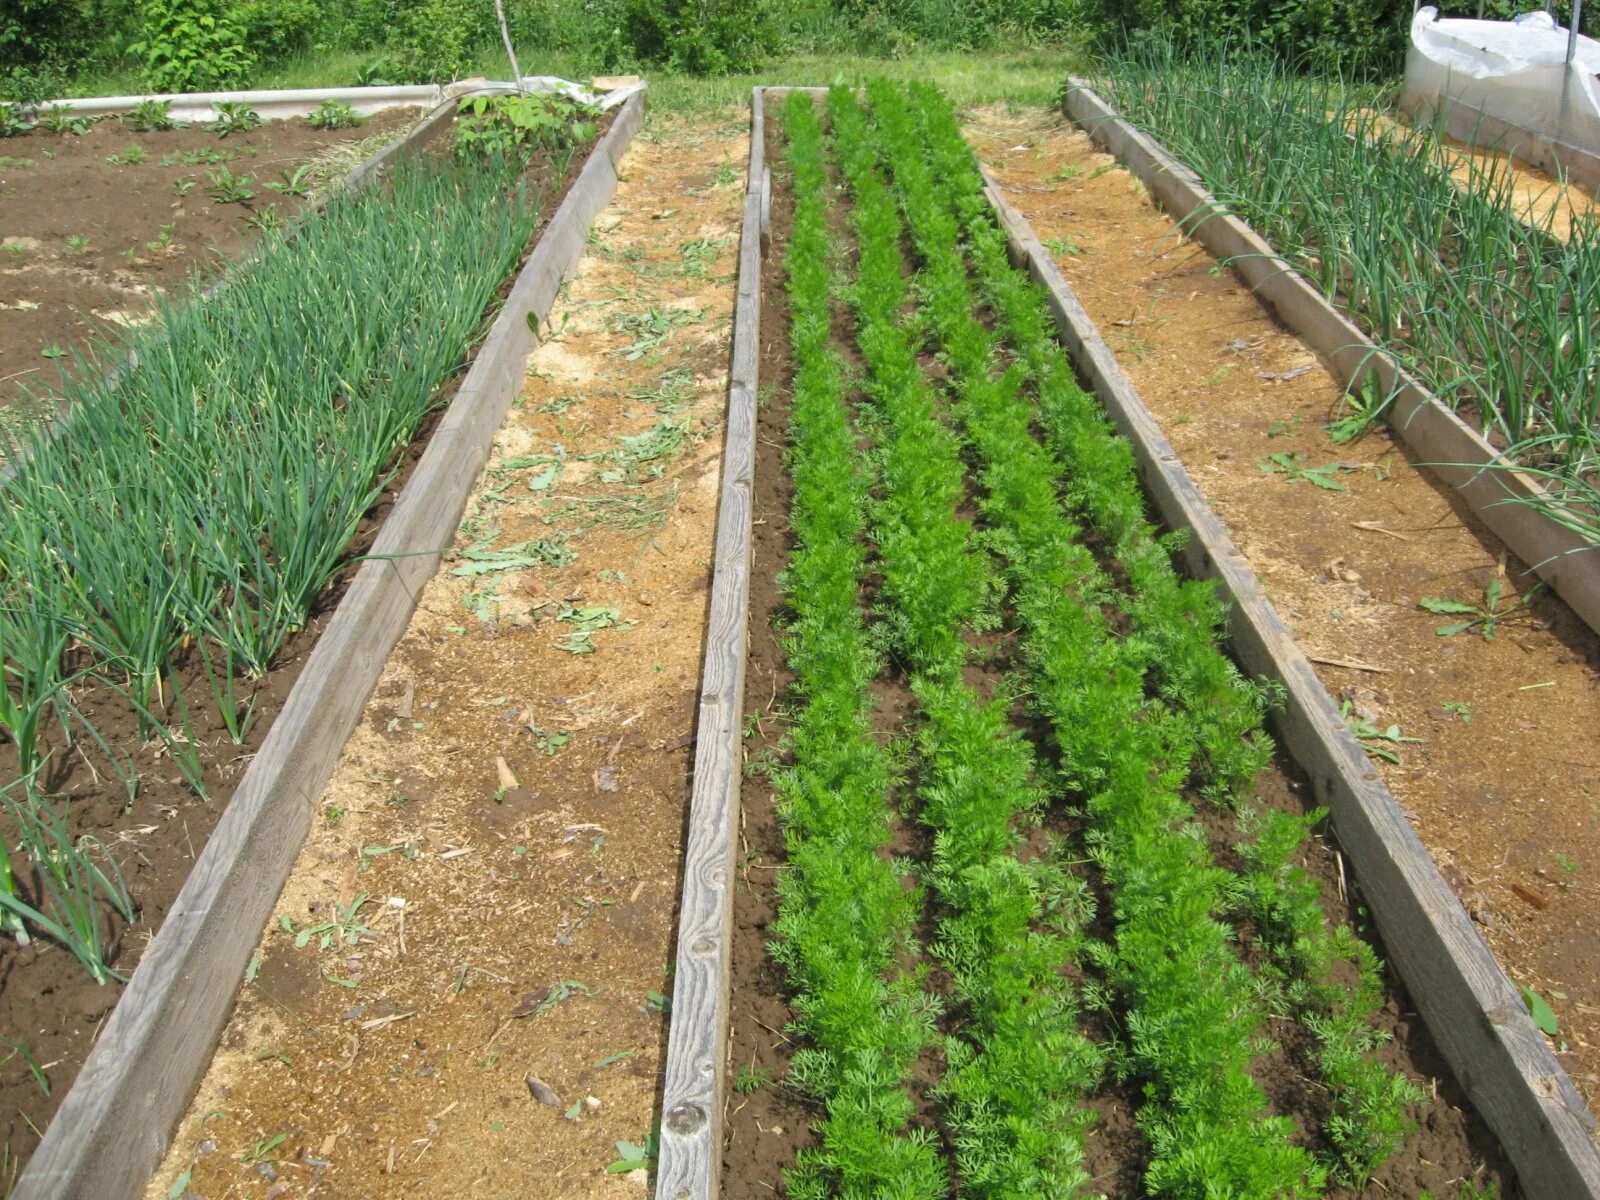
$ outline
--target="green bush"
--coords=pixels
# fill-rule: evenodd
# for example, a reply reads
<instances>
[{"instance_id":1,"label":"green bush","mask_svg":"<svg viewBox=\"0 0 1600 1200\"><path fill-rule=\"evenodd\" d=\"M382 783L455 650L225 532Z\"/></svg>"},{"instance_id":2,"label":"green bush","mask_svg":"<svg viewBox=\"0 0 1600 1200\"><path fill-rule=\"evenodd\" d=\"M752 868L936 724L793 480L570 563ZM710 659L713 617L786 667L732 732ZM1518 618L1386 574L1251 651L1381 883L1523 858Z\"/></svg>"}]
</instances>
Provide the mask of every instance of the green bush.
<instances>
[{"instance_id":1,"label":"green bush","mask_svg":"<svg viewBox=\"0 0 1600 1200\"><path fill-rule=\"evenodd\" d=\"M128 47L128 54L139 61L145 85L155 92L223 90L243 85L256 61L246 46L244 30L209 0L138 0L140 39Z\"/></svg>"},{"instance_id":2,"label":"green bush","mask_svg":"<svg viewBox=\"0 0 1600 1200\"><path fill-rule=\"evenodd\" d=\"M417 0L395 5L388 60L395 82L447 82L468 74L474 57L473 51L496 36L493 5L486 0Z\"/></svg>"},{"instance_id":3,"label":"green bush","mask_svg":"<svg viewBox=\"0 0 1600 1200\"><path fill-rule=\"evenodd\" d=\"M6 70L0 70L0 103L15 105L18 110L30 113L35 111L46 102L59 96L61 92L60 82L49 69L36 69L24 66L13 66Z\"/></svg>"},{"instance_id":4,"label":"green bush","mask_svg":"<svg viewBox=\"0 0 1600 1200\"><path fill-rule=\"evenodd\" d=\"M310 49L316 41L324 21L324 12L317 0L247 0L234 6L235 17L245 36L245 43L264 61L278 60Z\"/></svg>"},{"instance_id":5,"label":"green bush","mask_svg":"<svg viewBox=\"0 0 1600 1200\"><path fill-rule=\"evenodd\" d=\"M0 6L0 69L64 64L68 60L85 56L92 50L97 39L107 26L117 26L117 10L125 7L116 0L5 0Z\"/></svg>"},{"instance_id":6,"label":"green bush","mask_svg":"<svg viewBox=\"0 0 1600 1200\"><path fill-rule=\"evenodd\" d=\"M976 49L1000 40L1030 43L1057 41L1074 29L1080 8L1079 0L833 0L834 9L853 29L861 49L872 49L879 45L891 50L911 44L950 49Z\"/></svg>"},{"instance_id":7,"label":"green bush","mask_svg":"<svg viewBox=\"0 0 1600 1200\"><path fill-rule=\"evenodd\" d=\"M752 71L777 48L777 32L770 3L760 0L627 0L624 11L624 27L629 44L640 60L699 75L721 75Z\"/></svg>"},{"instance_id":8,"label":"green bush","mask_svg":"<svg viewBox=\"0 0 1600 1200\"><path fill-rule=\"evenodd\" d=\"M1081 19L1098 41L1118 41L1150 36L1171 37L1185 48L1250 43L1300 67L1322 71L1339 71L1365 78L1395 75L1403 68L1413 7L1412 0L1082 0ZM1482 0L1483 17L1506 20L1534 6L1523 0ZM1478 15L1477 4L1442 5L1445 15ZM1585 13L1584 31L1592 31L1591 17ZM1031 0L1018 0L1025 9Z\"/></svg>"},{"instance_id":9,"label":"green bush","mask_svg":"<svg viewBox=\"0 0 1600 1200\"><path fill-rule=\"evenodd\" d=\"M1084 0L1083 17L1093 36L1102 41L1149 36L1170 37L1185 46L1251 42L1298 63L1319 69L1340 69L1362 74L1392 73L1403 63L1407 24L1412 10L1411 0Z\"/></svg>"}]
</instances>

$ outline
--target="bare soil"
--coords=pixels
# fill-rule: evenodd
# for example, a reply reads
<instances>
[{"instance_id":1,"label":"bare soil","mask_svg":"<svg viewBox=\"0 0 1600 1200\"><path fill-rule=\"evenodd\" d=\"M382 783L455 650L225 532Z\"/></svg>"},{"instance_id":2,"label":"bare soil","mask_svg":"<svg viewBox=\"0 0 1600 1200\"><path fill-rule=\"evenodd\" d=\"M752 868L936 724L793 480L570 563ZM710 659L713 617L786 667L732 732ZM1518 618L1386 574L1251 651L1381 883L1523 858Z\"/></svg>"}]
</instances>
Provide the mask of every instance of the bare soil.
<instances>
[{"instance_id":1,"label":"bare soil","mask_svg":"<svg viewBox=\"0 0 1600 1200\"><path fill-rule=\"evenodd\" d=\"M1600 642L1559 600L1541 591L1503 622L1493 641L1471 631L1444 638L1436 631L1450 620L1421 610L1424 597L1481 601L1491 580L1501 580L1509 604L1534 592L1528 570L1385 429L1337 447L1322 428L1339 407L1341 388L1307 348L1275 321L1243 285L1155 208L1140 184L1059 115L1021 115L988 108L974 114L967 130L980 155L1053 253L1061 269L1335 697L1349 701L1353 715L1418 742L1369 744L1396 753L1400 762L1375 761L1511 978L1545 996L1560 1018L1554 1049L1592 1103L1600 1078L1600 941L1592 920L1600 885L1600 693L1596 690ZM1330 467L1337 491L1264 469L1279 452L1310 468Z\"/></svg>"},{"instance_id":2,"label":"bare soil","mask_svg":"<svg viewBox=\"0 0 1600 1200\"><path fill-rule=\"evenodd\" d=\"M257 682L240 681L241 700L254 696L254 718L240 744L233 743L221 721L197 655L176 663L167 680L157 716L193 745L209 800L199 799L168 754L164 740L141 730L134 708L104 685L74 688L74 701L109 744L132 763L140 776L137 797L132 800L102 754L90 747L54 759L43 789L63 805L73 838L89 835L103 843L119 864L138 909L138 923L129 928L107 913L112 940L106 958L121 975L130 976L165 917L239 781L292 689L312 648L354 573L354 564L340 572L314 603L305 629L289 639L270 673ZM98 985L71 955L42 938L23 948L8 938L0 940L0 1031L9 1047L0 1056L0 1132L11 1164L24 1165L92 1046L100 1024L122 993L117 984ZM352 560L369 548L439 420L437 411L397 459L391 485L366 515L349 551ZM555 178L549 161L535 161L529 174L546 188L546 220L583 163L576 155L565 178ZM15 750L9 744L0 749L0 780L16 778ZM460 374L440 392L441 408L461 379ZM36 1064L49 1083L46 1091L30 1069Z\"/></svg>"},{"instance_id":3,"label":"bare soil","mask_svg":"<svg viewBox=\"0 0 1600 1200\"><path fill-rule=\"evenodd\" d=\"M180 293L197 274L204 284L261 235L250 223L271 208L286 221L313 201L266 188L304 165L319 175L342 174L408 128L419 118L416 109L396 109L375 115L356 129L317 130L303 118L266 122L253 131L220 138L207 126L188 126L145 134L112 118L98 122L82 135L54 134L41 128L0 143L0 405L36 408L73 365L72 348L93 349L96 342L149 320L157 295ZM210 172L224 170L252 178L253 200L220 204L207 193ZM140 163L110 163L137 145L148 156ZM226 157L226 162L181 161L207 153ZM67 357L45 357L59 348Z\"/></svg>"},{"instance_id":4,"label":"bare soil","mask_svg":"<svg viewBox=\"0 0 1600 1200\"><path fill-rule=\"evenodd\" d=\"M752 1200L781 1192L781 1173L813 1139L810 1127L821 1111L781 1084L796 1042L788 1027L792 1017L785 974L766 951L777 909L776 882L784 860L783 829L764 770L750 769L742 790L740 885L735 891L732 1037L722 1189L731 1200ZM772 250L763 269L760 377L764 403L758 411L749 666L746 700L746 759L754 767L772 763L782 752L782 722L773 711L784 707L791 678L778 634L787 613L778 582L792 546L787 517L793 488L784 465L792 371L782 259L793 207L769 113L769 162L773 163ZM1419 1129L1365 1190L1329 1193L1338 1197L1432 1194L1451 1197L1462 1180L1493 1183L1505 1198L1520 1195L1496 1142L1465 1100L1397 980L1387 978L1387 998L1376 1025L1392 1039L1380 1052L1381 1061L1425 1086L1431 1096L1413 1113ZM1090 1102L1099 1115L1088 1145L1088 1166L1107 1197L1141 1197L1145 1145L1132 1117L1140 1096L1136 1085L1111 1080ZM1295 1118L1303 1128L1322 1117L1326 1104L1301 1026L1275 1019L1265 1031L1283 1043L1285 1054L1257 1060L1256 1072L1273 1112ZM1328 920L1351 925L1383 951L1362 917L1359 885L1326 833L1308 841L1298 861L1321 885ZM1291 763L1280 760L1257 781L1260 803L1299 814L1313 807L1309 788ZM906 682L891 663L874 686L885 729L903 730L912 713L898 702ZM1231 818L1197 801L1196 806L1220 862L1232 863L1238 832ZM979 648L973 671L987 683L1008 670L1003 638ZM1061 836L1076 836L1076 817L1063 810L1049 815L1046 826ZM1247 927L1240 930L1246 957L1258 953ZM909 841L896 852L926 855ZM920 1108L930 1117L938 1111L919 1095Z\"/></svg>"},{"instance_id":5,"label":"bare soil","mask_svg":"<svg viewBox=\"0 0 1600 1200\"><path fill-rule=\"evenodd\" d=\"M211 1069L147 1195L160 1200L184 1173L190 1197L644 1196L647 1172L623 1166L656 1121L680 861L719 482L729 334L747 142L742 114L711 126L652 116L621 164L622 183L561 299L471 501L451 560L431 582L336 770ZM352 913L365 931L323 946L290 933ZM468 575L484 553L533 545L534 562Z\"/></svg>"}]
</instances>

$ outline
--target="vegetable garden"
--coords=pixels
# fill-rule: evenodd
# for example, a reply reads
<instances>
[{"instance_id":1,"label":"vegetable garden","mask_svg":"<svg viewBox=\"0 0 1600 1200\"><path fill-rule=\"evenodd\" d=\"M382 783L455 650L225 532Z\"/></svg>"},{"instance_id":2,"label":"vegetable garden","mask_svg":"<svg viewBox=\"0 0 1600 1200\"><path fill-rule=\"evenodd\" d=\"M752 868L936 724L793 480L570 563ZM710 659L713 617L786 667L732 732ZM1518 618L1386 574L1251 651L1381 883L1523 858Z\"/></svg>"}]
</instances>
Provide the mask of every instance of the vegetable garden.
<instances>
[{"instance_id":1,"label":"vegetable garden","mask_svg":"<svg viewBox=\"0 0 1600 1200\"><path fill-rule=\"evenodd\" d=\"M194 272L213 275L262 236L285 227L361 161L403 134L420 115L413 110L388 111L364 120L336 102L305 118L263 121L249 105L229 105L235 119L205 124L178 122L165 102L149 101L138 109L101 119L60 106L33 112L27 121L9 106L1 119L15 132L0 138L0 190L6 210L0 233L0 399L8 424L56 395L63 371L77 371L77 358L103 339L112 349L124 330L152 321L156 296L180 297Z\"/></svg>"},{"instance_id":2,"label":"vegetable garden","mask_svg":"<svg viewBox=\"0 0 1600 1200\"><path fill-rule=\"evenodd\" d=\"M288 235L270 232L218 290L157 299L157 321L113 345L85 349L78 376L64 385L59 422L13 429L4 451L13 466L0 515L0 643L5 657L0 723L5 735L0 902L6 935L0 1025L29 1033L11 1044L35 1069L15 1103L6 1172L14 1175L30 1124L36 1136L89 1047L80 1021L107 1011L183 882L190 863L263 740L361 555L368 549L511 275L597 132L595 120L566 101L534 95L478 103L447 138L397 157L377 184L339 196ZM128 365L103 377L91 365L122 354Z\"/></svg>"},{"instance_id":3,"label":"vegetable garden","mask_svg":"<svg viewBox=\"0 0 1600 1200\"><path fill-rule=\"evenodd\" d=\"M1057 113L959 109L933 82L755 88L752 113L662 112L643 139L643 82L611 79L613 119L540 81L459 87L401 143L306 202L292 224L255 220L249 257L165 291L117 337L72 346L51 426L13 418L0 440L0 1179L19 1199L644 1194L679 1200L899 1196L1260 1198L1600 1196L1590 1116L1593 935L1550 928L1585 911L1594 764L1509 731L1583 727L1597 662L1579 575L1526 579L1479 480L1539 478L1512 510L1593 534L1593 216L1520 203L1510 178L1376 112L1377 94L1236 54L1199 66L1152 38L1099 57L1108 97L1177 150L1215 194L1174 210L1197 179L1072 78ZM1395 449L1415 413L1476 441L1487 469ZM240 220L256 183L219 157L207 196ZM92 137L36 117L8 146ZM250 137L248 112L226 103L207 140Z\"/></svg>"},{"instance_id":4,"label":"vegetable garden","mask_svg":"<svg viewBox=\"0 0 1600 1200\"><path fill-rule=\"evenodd\" d=\"M1337 304L1520 467L1548 484L1541 510L1592 541L1600 534L1594 475L1597 349L1594 325L1597 240L1593 212L1549 204L1531 212L1514 196L1515 170L1469 159L1464 183L1451 175L1458 159L1434 131L1401 128L1383 115L1377 91L1295 74L1271 58L1237 53L1198 63L1161 44L1105 58L1106 97L1133 122L1150 130L1201 176L1217 199L1244 218ZM1335 431L1339 440L1350 441L1383 414L1391 397L1375 386L1355 389Z\"/></svg>"}]
</instances>

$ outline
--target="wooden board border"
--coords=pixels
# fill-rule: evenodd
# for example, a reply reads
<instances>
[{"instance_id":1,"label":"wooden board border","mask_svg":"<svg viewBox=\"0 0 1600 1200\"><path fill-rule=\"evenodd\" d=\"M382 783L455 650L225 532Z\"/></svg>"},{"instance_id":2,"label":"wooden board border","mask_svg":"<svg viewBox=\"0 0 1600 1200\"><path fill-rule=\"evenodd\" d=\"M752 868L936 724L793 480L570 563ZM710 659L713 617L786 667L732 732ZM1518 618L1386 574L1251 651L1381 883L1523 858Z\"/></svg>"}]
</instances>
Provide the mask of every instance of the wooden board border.
<instances>
[{"instance_id":1,"label":"wooden board border","mask_svg":"<svg viewBox=\"0 0 1600 1200\"><path fill-rule=\"evenodd\" d=\"M528 316L542 319L583 252L592 220L615 193L619 162L644 118L644 93L631 96L588 159L535 246L405 488L312 653L298 681L113 1012L12 1195L17 1200L132 1200L142 1194L211 1059L252 954L310 826L312 811L386 662L451 540L472 486L488 457L493 437L519 388L535 341Z\"/></svg>"},{"instance_id":2,"label":"wooden board border","mask_svg":"<svg viewBox=\"0 0 1600 1200\"><path fill-rule=\"evenodd\" d=\"M660 1200L712 1200L720 1191L725 1100L724 1077L729 1042L734 863L743 769L741 728L747 649L762 274L769 177L765 161L765 87L752 90L749 163L741 232L720 495L683 870L655 1193Z\"/></svg>"},{"instance_id":3,"label":"wooden board border","mask_svg":"<svg viewBox=\"0 0 1600 1200\"><path fill-rule=\"evenodd\" d=\"M1245 279L1258 297L1347 385L1373 371L1383 392L1395 396L1388 418L1394 430L1432 472L1452 486L1490 530L1554 589L1589 627L1600 633L1600 547L1520 501L1547 495L1538 479L1505 466L1502 455L1344 315L1250 226L1219 203L1194 172L1153 139L1121 119L1084 80L1072 78L1063 97L1063 112L1134 174L1186 232Z\"/></svg>"},{"instance_id":4,"label":"wooden board border","mask_svg":"<svg viewBox=\"0 0 1600 1200\"><path fill-rule=\"evenodd\" d=\"M987 192L1015 258L1047 292L1063 344L1136 453L1141 477L1160 517L1169 527L1190 532L1184 556L1191 573L1219 580L1229 604L1232 650L1247 673L1281 683L1287 699L1272 721L1280 743L1310 776L1317 804L1328 807L1336 834L1379 928L1388 960L1400 976L1460 1084L1496 1135L1518 1171L1524 1196L1576 1200L1600 1198L1600 1152L1593 1139L1594 1120L1507 977L1335 706L1333 700L1091 320L1027 222L990 179Z\"/></svg>"}]
</instances>

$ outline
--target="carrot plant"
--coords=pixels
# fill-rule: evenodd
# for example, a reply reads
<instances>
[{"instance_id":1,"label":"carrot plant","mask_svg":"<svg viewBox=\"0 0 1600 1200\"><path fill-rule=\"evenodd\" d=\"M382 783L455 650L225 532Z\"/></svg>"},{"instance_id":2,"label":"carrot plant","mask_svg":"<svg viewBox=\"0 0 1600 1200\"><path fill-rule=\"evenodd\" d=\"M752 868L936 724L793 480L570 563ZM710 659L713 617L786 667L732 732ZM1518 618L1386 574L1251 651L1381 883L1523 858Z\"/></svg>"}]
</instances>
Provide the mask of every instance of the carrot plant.
<instances>
[{"instance_id":1,"label":"carrot plant","mask_svg":"<svg viewBox=\"0 0 1600 1200\"><path fill-rule=\"evenodd\" d=\"M1218 646L1222 613L1211 585L1179 580L1164 545L1146 519L1131 452L1074 378L1051 328L1043 291L1010 266L1004 236L982 196L982 180L952 110L933 94L923 94L915 114L949 210L961 219L975 265L997 320L1037 390L1047 443L1063 461L1067 498L1101 536L1129 580L1126 607L1136 634L1149 640L1158 693L1186 724L1211 774L1211 797L1237 810L1248 837L1239 847L1249 869L1238 887L1278 970L1289 972L1297 1011L1318 1038L1317 1063L1335 1104L1325 1130L1336 1151L1333 1166L1342 1177L1360 1185L1401 1144L1410 1127L1405 1108L1422 1098L1412 1083L1382 1066L1371 1053L1383 1039L1371 1022L1381 997L1375 955L1345 927L1331 933L1317 899L1320 889L1292 859L1321 812L1303 818L1257 811L1245 799L1271 748L1261 729L1261 693L1241 680ZM1340 971L1358 976L1361 985L1347 993L1332 981Z\"/></svg>"},{"instance_id":2,"label":"carrot plant","mask_svg":"<svg viewBox=\"0 0 1600 1200\"><path fill-rule=\"evenodd\" d=\"M886 856L892 829L888 798L895 776L889 757L873 736L868 685L878 669L860 605L866 490L843 397L843 366L831 341L831 295L840 282L831 268L823 130L808 95L796 92L785 103L786 158L796 198L787 267L795 366L789 468L794 486L791 522L795 543L783 581L794 617L784 641L801 705L786 739L793 764L775 777L786 834L789 869L781 874L774 955L790 972L798 1027L810 1043L794 1055L788 1080L824 1104L818 1145L802 1154L788 1174L788 1195L800 1197L943 1196L947 1177L941 1156L926 1129L908 1129L915 1107L906 1082L913 1062L932 1041L936 1006L916 972L896 968L914 949L913 925L921 906L920 893L902 886L903 867Z\"/></svg>"},{"instance_id":3,"label":"carrot plant","mask_svg":"<svg viewBox=\"0 0 1600 1200\"><path fill-rule=\"evenodd\" d=\"M1040 709L1050 721L1065 775L1086 795L1093 850L1112 900L1116 939L1095 956L1123 1005L1130 1066L1144 1080L1147 1101L1138 1118L1152 1149L1145 1186L1162 1196L1308 1196L1320 1190L1325 1172L1293 1139L1293 1122L1267 1114L1265 1097L1248 1072L1263 1020L1249 973L1236 956L1223 915L1231 876L1213 862L1203 840L1186 831L1194 816L1181 791L1193 745L1189 725L1144 695L1141 644L1113 636L1103 610L1110 587L1056 496L1052 463L1030 429L1034 410L1019 391L1024 369L1017 365L995 376L999 344L976 316L979 305L960 247L960 222L944 205L904 95L891 84L869 85L878 151L887 160L924 274L929 312L952 376L956 410L981 464L982 507L1007 561L1014 606ZM912 88L917 106L939 102L931 92Z\"/></svg>"},{"instance_id":4,"label":"carrot plant","mask_svg":"<svg viewBox=\"0 0 1600 1200\"><path fill-rule=\"evenodd\" d=\"M985 704L961 676L969 656L964 636L985 624L992 567L957 511L965 495L965 470L955 436L940 419L903 313L912 290L902 273L901 222L868 140L867 116L849 91L835 89L829 107L841 166L854 200L851 217L859 248L859 281L852 294L867 373L864 383L874 413L882 496L872 508L871 530L881 558L881 603L924 719L916 762L921 818L936 835L928 876L943 914L932 950L949 972L963 1024L944 1044L947 1068L939 1088L963 1194L978 1197L1072 1196L1091 1182L1084 1166L1083 1135L1091 1117L1081 1098L1100 1076L1101 1054L1079 1030L1073 990L1064 972L1079 956L1078 928L1089 905L1083 885L1045 863L1020 863L1015 822L1046 804L1030 745L1010 726L1004 697Z\"/></svg>"}]
</instances>

